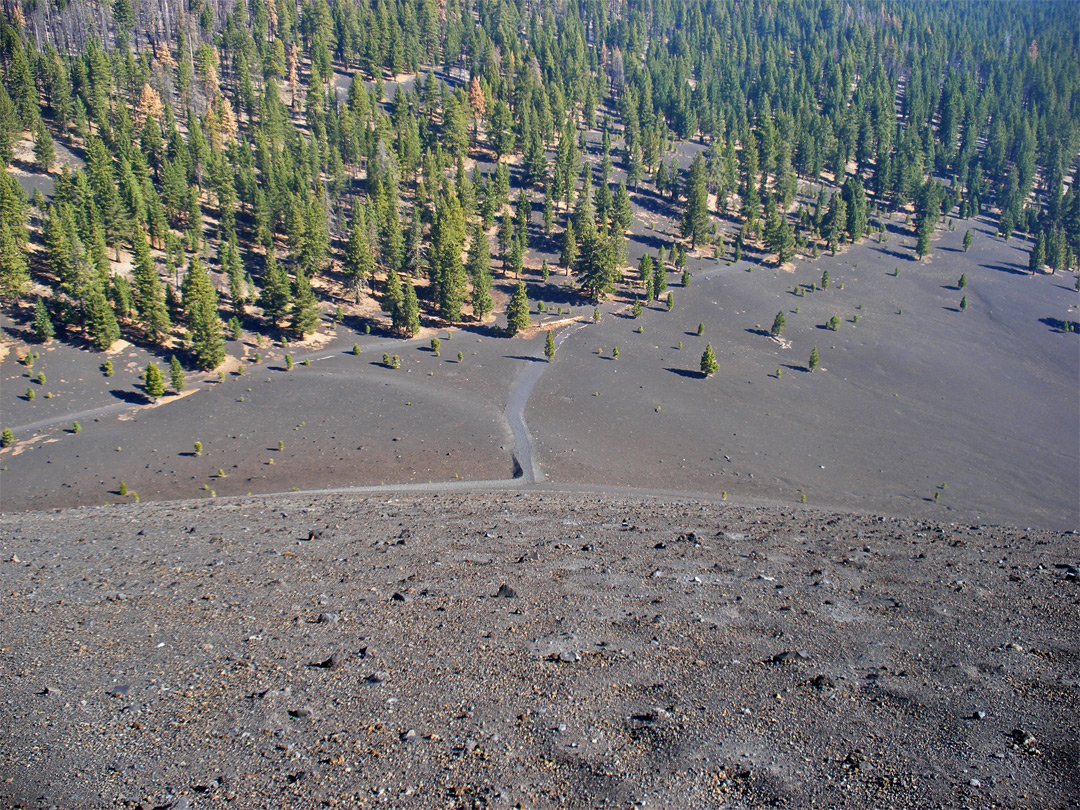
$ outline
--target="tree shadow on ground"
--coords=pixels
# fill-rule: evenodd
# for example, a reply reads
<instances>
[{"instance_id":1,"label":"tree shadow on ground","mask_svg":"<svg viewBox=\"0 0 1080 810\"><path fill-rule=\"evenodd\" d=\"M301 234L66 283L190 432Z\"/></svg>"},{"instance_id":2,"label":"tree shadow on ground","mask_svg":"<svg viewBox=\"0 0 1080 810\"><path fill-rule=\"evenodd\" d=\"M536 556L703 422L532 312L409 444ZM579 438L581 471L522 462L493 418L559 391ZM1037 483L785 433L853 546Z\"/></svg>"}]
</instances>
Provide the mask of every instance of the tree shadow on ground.
<instances>
[{"instance_id":1,"label":"tree shadow on ground","mask_svg":"<svg viewBox=\"0 0 1080 810\"><path fill-rule=\"evenodd\" d=\"M538 363L546 363L547 361L546 357L539 357L520 355L504 355L505 359L517 360Z\"/></svg>"},{"instance_id":2,"label":"tree shadow on ground","mask_svg":"<svg viewBox=\"0 0 1080 810\"><path fill-rule=\"evenodd\" d=\"M1015 264L1002 264L998 265L983 265L988 269L1015 275L1031 275L1029 269L1021 265Z\"/></svg>"},{"instance_id":3,"label":"tree shadow on ground","mask_svg":"<svg viewBox=\"0 0 1080 810\"><path fill-rule=\"evenodd\" d=\"M807 367L802 365L788 364L783 364L782 368L785 368L794 371L806 373L810 373L810 369Z\"/></svg>"},{"instance_id":4,"label":"tree shadow on ground","mask_svg":"<svg viewBox=\"0 0 1080 810\"><path fill-rule=\"evenodd\" d=\"M120 389L112 389L109 393L115 398L127 403L139 405L151 403L154 400L146 394L135 391Z\"/></svg>"},{"instance_id":5,"label":"tree shadow on ground","mask_svg":"<svg viewBox=\"0 0 1080 810\"><path fill-rule=\"evenodd\" d=\"M630 234L629 241L643 245L647 250L656 251L667 248L666 242L653 234Z\"/></svg>"},{"instance_id":6,"label":"tree shadow on ground","mask_svg":"<svg viewBox=\"0 0 1080 810\"><path fill-rule=\"evenodd\" d=\"M471 323L459 325L459 328L462 333L474 334L483 337L490 337L494 338L507 337L506 330L494 323L488 324Z\"/></svg>"},{"instance_id":7,"label":"tree shadow on ground","mask_svg":"<svg viewBox=\"0 0 1080 810\"><path fill-rule=\"evenodd\" d=\"M706 375L700 371L669 367L664 370L682 377L701 380L706 378Z\"/></svg>"}]
</instances>

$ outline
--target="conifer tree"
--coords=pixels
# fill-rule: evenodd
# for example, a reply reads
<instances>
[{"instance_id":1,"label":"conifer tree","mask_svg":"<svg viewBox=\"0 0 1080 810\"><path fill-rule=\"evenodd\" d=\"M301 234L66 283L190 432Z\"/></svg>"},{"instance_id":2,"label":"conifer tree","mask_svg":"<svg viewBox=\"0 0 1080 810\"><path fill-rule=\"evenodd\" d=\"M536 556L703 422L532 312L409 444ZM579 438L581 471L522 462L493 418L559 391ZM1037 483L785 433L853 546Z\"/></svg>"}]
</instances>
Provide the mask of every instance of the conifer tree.
<instances>
[{"instance_id":1,"label":"conifer tree","mask_svg":"<svg viewBox=\"0 0 1080 810\"><path fill-rule=\"evenodd\" d=\"M1036 237L1033 247L1029 255L1029 270L1033 275L1041 272L1043 266L1045 262L1046 252L1046 241L1044 232L1040 231Z\"/></svg>"},{"instance_id":2,"label":"conifer tree","mask_svg":"<svg viewBox=\"0 0 1080 810\"><path fill-rule=\"evenodd\" d=\"M642 255L638 265L639 273L639 281L647 291L651 291L652 287L653 270L654 266L652 256L646 253Z\"/></svg>"},{"instance_id":3,"label":"conifer tree","mask_svg":"<svg viewBox=\"0 0 1080 810\"><path fill-rule=\"evenodd\" d=\"M307 277L302 270L298 270L295 283L290 314L290 327L293 333L301 340L316 330L320 316L320 309Z\"/></svg>"},{"instance_id":4,"label":"conifer tree","mask_svg":"<svg viewBox=\"0 0 1080 810\"><path fill-rule=\"evenodd\" d=\"M682 235L691 238L691 249L696 248L697 241L705 236L709 223L708 200L706 184L706 171L705 162L702 152L697 152L687 177L686 186L687 206L682 223Z\"/></svg>"},{"instance_id":5,"label":"conifer tree","mask_svg":"<svg viewBox=\"0 0 1080 810\"><path fill-rule=\"evenodd\" d=\"M569 274L570 268L574 266L577 260L578 250L577 240L573 223L568 221L564 235L562 249L560 257L560 266Z\"/></svg>"},{"instance_id":6,"label":"conifer tree","mask_svg":"<svg viewBox=\"0 0 1080 810\"><path fill-rule=\"evenodd\" d=\"M87 285L83 298L86 316L86 327L88 339L98 350L103 351L108 350L120 336L120 331L116 321L114 310L108 301L102 284L99 279Z\"/></svg>"},{"instance_id":7,"label":"conifer tree","mask_svg":"<svg viewBox=\"0 0 1080 810\"><path fill-rule=\"evenodd\" d=\"M262 308L264 317L269 326L276 327L287 312L291 301L291 294L288 273L277 262L272 245L270 243L266 249L262 291L258 299L258 305Z\"/></svg>"},{"instance_id":8,"label":"conifer tree","mask_svg":"<svg viewBox=\"0 0 1080 810\"><path fill-rule=\"evenodd\" d=\"M179 394L185 389L186 383L184 370L175 355L172 355L170 359L170 383L175 393Z\"/></svg>"},{"instance_id":9,"label":"conifer tree","mask_svg":"<svg viewBox=\"0 0 1080 810\"><path fill-rule=\"evenodd\" d=\"M811 373L819 367L820 361L818 350L816 346L813 348L809 357L808 368Z\"/></svg>"},{"instance_id":10,"label":"conifer tree","mask_svg":"<svg viewBox=\"0 0 1080 810\"><path fill-rule=\"evenodd\" d=\"M531 324L528 299L524 283L519 280L507 308L507 335L512 336L529 328Z\"/></svg>"},{"instance_id":11,"label":"conifer tree","mask_svg":"<svg viewBox=\"0 0 1080 810\"><path fill-rule=\"evenodd\" d=\"M388 271L387 277L384 283L381 301L381 307L383 311L393 314L401 304L403 297L401 281L396 270L392 269Z\"/></svg>"},{"instance_id":12,"label":"conifer tree","mask_svg":"<svg viewBox=\"0 0 1080 810\"><path fill-rule=\"evenodd\" d=\"M191 257L182 289L184 307L187 313L189 329L192 339L192 347L197 367L207 370L212 370L222 363L225 356L225 343L222 323L218 313L218 295L204 267L197 258Z\"/></svg>"},{"instance_id":13,"label":"conifer tree","mask_svg":"<svg viewBox=\"0 0 1080 810\"><path fill-rule=\"evenodd\" d=\"M165 388L163 374L158 366L152 361L147 364L144 374L144 388L146 395L155 400L165 394Z\"/></svg>"},{"instance_id":14,"label":"conifer tree","mask_svg":"<svg viewBox=\"0 0 1080 810\"><path fill-rule=\"evenodd\" d=\"M620 182L615 193L612 208L612 221L622 230L627 230L633 225L633 212L630 198L625 182Z\"/></svg>"},{"instance_id":15,"label":"conifer tree","mask_svg":"<svg viewBox=\"0 0 1080 810\"><path fill-rule=\"evenodd\" d=\"M547 330L544 353L548 363L552 361L556 351L553 337L553 333L551 329Z\"/></svg>"},{"instance_id":16,"label":"conifer tree","mask_svg":"<svg viewBox=\"0 0 1080 810\"><path fill-rule=\"evenodd\" d=\"M358 303L362 284L374 273L374 258L363 207L358 200L354 205L350 233L345 247L343 269L349 287L355 294Z\"/></svg>"},{"instance_id":17,"label":"conifer tree","mask_svg":"<svg viewBox=\"0 0 1080 810\"><path fill-rule=\"evenodd\" d=\"M786 321L782 311L778 311L770 331L771 335L779 337L783 332L783 331L786 326Z\"/></svg>"},{"instance_id":18,"label":"conifer tree","mask_svg":"<svg viewBox=\"0 0 1080 810\"><path fill-rule=\"evenodd\" d=\"M701 358L700 365L700 369L703 376L708 377L715 373L719 367L712 347L710 342L706 347Z\"/></svg>"},{"instance_id":19,"label":"conifer tree","mask_svg":"<svg viewBox=\"0 0 1080 810\"><path fill-rule=\"evenodd\" d=\"M55 335L55 331L46 305L43 298L38 297L35 306L35 312L33 320L33 330L38 341L42 343L48 343Z\"/></svg>"},{"instance_id":20,"label":"conifer tree","mask_svg":"<svg viewBox=\"0 0 1080 810\"><path fill-rule=\"evenodd\" d=\"M416 335L420 330L419 311L419 305L414 286L411 279L406 279L402 286L403 290L401 302L395 309L393 315L393 325L400 332L409 337Z\"/></svg>"},{"instance_id":21,"label":"conifer tree","mask_svg":"<svg viewBox=\"0 0 1080 810\"><path fill-rule=\"evenodd\" d=\"M472 285L472 294L471 298L474 314L478 320L483 321L493 309L493 302L491 296L492 279L489 268L490 262L488 239L481 226L478 222L473 229L467 260L466 269Z\"/></svg>"},{"instance_id":22,"label":"conifer tree","mask_svg":"<svg viewBox=\"0 0 1080 810\"><path fill-rule=\"evenodd\" d=\"M162 342L168 335L171 324L160 279L153 261L146 238L141 229L136 229L133 238L134 267L133 271L135 306L143 325L150 340L157 343Z\"/></svg>"},{"instance_id":23,"label":"conifer tree","mask_svg":"<svg viewBox=\"0 0 1080 810\"><path fill-rule=\"evenodd\" d=\"M53 140L50 134L42 121L39 118L35 130L34 152L35 158L35 163L40 170L47 173L55 161L55 150Z\"/></svg>"},{"instance_id":24,"label":"conifer tree","mask_svg":"<svg viewBox=\"0 0 1080 810\"><path fill-rule=\"evenodd\" d=\"M0 222L0 296L7 298L13 298L21 296L29 285L29 272L25 252L18 242L12 228L5 222Z\"/></svg>"}]
</instances>

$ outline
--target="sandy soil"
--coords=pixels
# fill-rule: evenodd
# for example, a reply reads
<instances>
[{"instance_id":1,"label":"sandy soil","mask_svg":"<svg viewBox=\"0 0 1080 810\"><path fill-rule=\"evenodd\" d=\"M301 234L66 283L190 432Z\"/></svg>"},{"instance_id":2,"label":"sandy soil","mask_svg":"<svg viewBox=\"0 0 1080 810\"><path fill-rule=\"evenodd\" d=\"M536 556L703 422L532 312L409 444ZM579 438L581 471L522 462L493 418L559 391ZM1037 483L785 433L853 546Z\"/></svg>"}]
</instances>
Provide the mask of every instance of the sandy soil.
<instances>
[{"instance_id":1,"label":"sandy soil","mask_svg":"<svg viewBox=\"0 0 1080 810\"><path fill-rule=\"evenodd\" d=\"M1018 271L1026 257L1022 246L990 236L988 223L977 222L975 243L968 254L959 249L965 224L941 233L931 261L922 265L907 259L906 239L894 234L886 247L867 242L832 258L800 263L794 273L748 264L726 267L690 259L695 277L686 291L671 273L675 310L655 305L639 320L611 316L568 340L529 405L527 419L536 432L544 467L553 480L717 493L725 490L796 502L805 493L810 502L861 510L1070 528L1080 525L1077 494L1080 489L1080 412L1077 339L1054 328L1052 321L1076 318L1073 278L1031 277ZM785 313L790 350L783 349L764 335L778 310ZM714 346L721 370L706 382L697 371L706 342ZM817 346L822 368L807 374L808 354ZM811 292L825 269L832 279L828 290ZM836 333L824 327L834 314L842 321ZM970 283L962 292L956 284L963 273ZM964 294L970 305L965 313L957 309Z\"/></svg>"},{"instance_id":2,"label":"sandy soil","mask_svg":"<svg viewBox=\"0 0 1080 810\"><path fill-rule=\"evenodd\" d=\"M0 556L6 609L0 613L0 695L6 718L0 741L0 805L25 807L397 807L402 808L1075 807L1080 798L1078 759L1080 647L1075 535L830 513L801 508L763 508L629 495L497 492L486 495L291 496L84 509L6 517Z\"/></svg>"}]
</instances>

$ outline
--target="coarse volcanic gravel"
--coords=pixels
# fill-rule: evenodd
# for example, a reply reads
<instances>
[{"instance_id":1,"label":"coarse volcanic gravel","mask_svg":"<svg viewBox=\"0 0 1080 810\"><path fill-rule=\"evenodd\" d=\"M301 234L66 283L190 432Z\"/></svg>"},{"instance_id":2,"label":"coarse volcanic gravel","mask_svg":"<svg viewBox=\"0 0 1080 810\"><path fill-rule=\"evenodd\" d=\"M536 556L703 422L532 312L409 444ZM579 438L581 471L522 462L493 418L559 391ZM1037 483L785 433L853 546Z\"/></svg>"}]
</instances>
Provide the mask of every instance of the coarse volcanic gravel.
<instances>
[{"instance_id":1,"label":"coarse volcanic gravel","mask_svg":"<svg viewBox=\"0 0 1080 810\"><path fill-rule=\"evenodd\" d=\"M0 543L0 706L0 806L44 808L377 807L426 808L1075 807L1080 800L1078 734L1080 621L1076 534L668 498L530 490L468 494L288 495L4 515Z\"/></svg>"}]
</instances>

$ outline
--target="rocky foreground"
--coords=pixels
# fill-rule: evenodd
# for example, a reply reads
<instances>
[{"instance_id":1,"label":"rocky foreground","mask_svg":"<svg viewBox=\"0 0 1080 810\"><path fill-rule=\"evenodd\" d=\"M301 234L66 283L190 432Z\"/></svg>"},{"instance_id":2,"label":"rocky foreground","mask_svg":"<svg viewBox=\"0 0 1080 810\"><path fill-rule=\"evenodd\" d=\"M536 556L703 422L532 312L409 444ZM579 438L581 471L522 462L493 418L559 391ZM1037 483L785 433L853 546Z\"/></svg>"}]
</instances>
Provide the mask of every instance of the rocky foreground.
<instances>
[{"instance_id":1,"label":"rocky foreground","mask_svg":"<svg viewBox=\"0 0 1080 810\"><path fill-rule=\"evenodd\" d=\"M0 707L0 805L16 807L372 807L434 808L1001 807L1075 807L1080 801L1080 594L1077 535L665 499L533 493L287 497L116 507L4 516L0 544Z\"/></svg>"}]
</instances>

